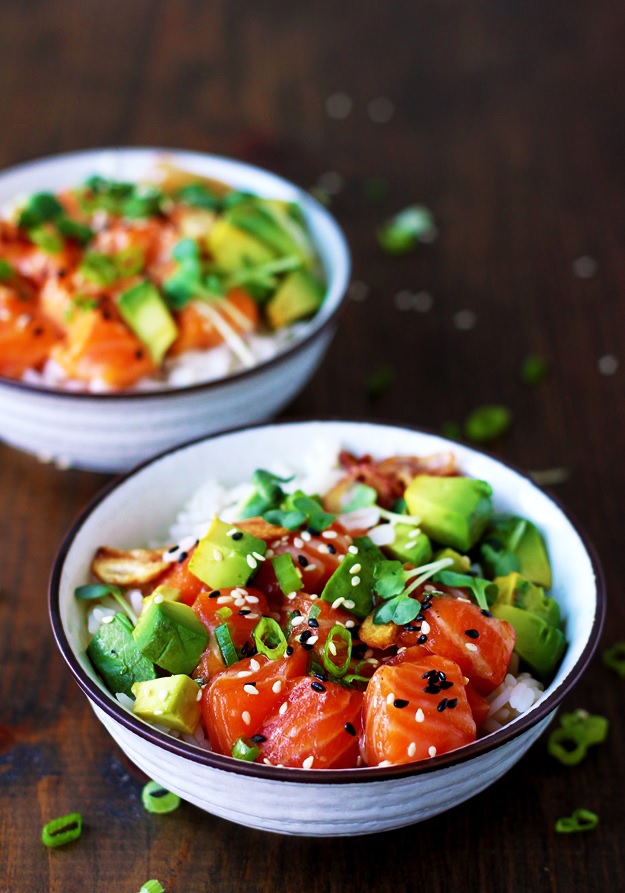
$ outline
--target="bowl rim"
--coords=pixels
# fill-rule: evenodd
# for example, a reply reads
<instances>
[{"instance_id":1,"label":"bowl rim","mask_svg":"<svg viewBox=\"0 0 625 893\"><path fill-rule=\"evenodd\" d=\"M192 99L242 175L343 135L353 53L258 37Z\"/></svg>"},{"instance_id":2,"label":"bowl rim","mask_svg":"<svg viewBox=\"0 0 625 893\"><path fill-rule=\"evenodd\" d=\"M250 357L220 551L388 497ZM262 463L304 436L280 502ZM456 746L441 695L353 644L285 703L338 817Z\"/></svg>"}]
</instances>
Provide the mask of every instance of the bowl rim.
<instances>
[{"instance_id":1,"label":"bowl rim","mask_svg":"<svg viewBox=\"0 0 625 893\"><path fill-rule=\"evenodd\" d=\"M536 709L521 715L509 724L469 744L424 761L381 767L361 767L345 769L308 769L249 763L197 747L161 732L140 721L121 706L112 695L105 694L84 671L67 639L60 614L60 580L64 562L73 542L86 520L109 495L146 468L169 456L203 442L260 428L281 427L313 423L330 424L334 423L389 427L437 437L453 447L455 443L429 429L411 424L377 420L302 417L237 427L206 436L201 436L167 449L143 462L106 484L83 509L67 532L54 560L48 585L48 611L54 637L57 645L75 680L89 700L116 722L148 743L204 767L268 781L317 784L354 784L396 780L450 768L481 756L521 736L547 718L573 689L588 666L596 650L603 628L606 611L606 591L602 567L593 544L571 514L558 499L535 484L530 476L512 464L484 450L462 444L464 449L497 462L528 481L557 506L580 538L590 561L596 584L596 611L585 646L572 670Z\"/></svg>"},{"instance_id":2,"label":"bowl rim","mask_svg":"<svg viewBox=\"0 0 625 893\"><path fill-rule=\"evenodd\" d=\"M30 160L0 170L0 182L7 177L47 163L70 161L75 158L86 158L104 153L182 155L191 160L197 159L203 162L226 163L245 171L259 173L294 191L299 199L331 232L337 248L338 263L333 286L329 281L324 301L334 300L335 305L323 321L317 322L318 314L311 318L309 331L295 339L293 344L287 345L275 355L247 369L238 370L224 377L179 387L157 387L144 390L99 392L65 390L46 385L37 385L0 375L0 386L43 397L83 401L95 400L101 403L130 400L171 399L178 395L203 393L244 382L262 370L271 369L287 361L338 322L338 318L345 310L347 289L351 273L351 254L344 232L336 219L313 195L292 181L265 168L228 156L178 148L139 146L105 146L59 153Z\"/></svg>"}]
</instances>

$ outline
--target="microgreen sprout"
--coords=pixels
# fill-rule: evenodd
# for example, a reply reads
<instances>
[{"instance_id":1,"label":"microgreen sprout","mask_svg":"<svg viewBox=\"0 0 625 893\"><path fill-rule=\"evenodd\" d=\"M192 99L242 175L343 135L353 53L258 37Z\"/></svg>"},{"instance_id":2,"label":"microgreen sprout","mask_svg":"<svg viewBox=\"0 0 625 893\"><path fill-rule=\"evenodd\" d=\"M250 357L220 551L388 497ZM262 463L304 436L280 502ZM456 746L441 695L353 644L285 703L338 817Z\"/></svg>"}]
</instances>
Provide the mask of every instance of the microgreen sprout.
<instances>
[{"instance_id":1,"label":"microgreen sprout","mask_svg":"<svg viewBox=\"0 0 625 893\"><path fill-rule=\"evenodd\" d=\"M497 595L497 585L491 581L481 577L458 573L450 570L443 570L433 575L433 582L446 586L457 588L469 589L479 607L483 610L488 610L489 606L493 603ZM453 559L448 559L449 562L453 564Z\"/></svg>"},{"instance_id":2,"label":"microgreen sprout","mask_svg":"<svg viewBox=\"0 0 625 893\"><path fill-rule=\"evenodd\" d=\"M374 569L375 589L376 594L386 601L375 609L373 619L375 624L384 624L392 621L400 625L404 625L414 619L420 611L421 607L419 600L410 597L412 592L428 579L453 563L453 558L446 557L407 571L400 561L386 560L377 562Z\"/></svg>"},{"instance_id":3,"label":"microgreen sprout","mask_svg":"<svg viewBox=\"0 0 625 893\"><path fill-rule=\"evenodd\" d=\"M120 587L112 584L87 584L76 588L74 593L75 597L81 600L97 600L110 596L116 600L133 625L137 624L138 620L137 616L130 606L128 602L124 597Z\"/></svg>"},{"instance_id":4,"label":"microgreen sprout","mask_svg":"<svg viewBox=\"0 0 625 893\"><path fill-rule=\"evenodd\" d=\"M436 228L431 211L423 205L412 205L404 209L384 224L378 232L378 242L385 252L392 255L402 255L412 251L418 242L431 242L436 234Z\"/></svg>"}]
</instances>

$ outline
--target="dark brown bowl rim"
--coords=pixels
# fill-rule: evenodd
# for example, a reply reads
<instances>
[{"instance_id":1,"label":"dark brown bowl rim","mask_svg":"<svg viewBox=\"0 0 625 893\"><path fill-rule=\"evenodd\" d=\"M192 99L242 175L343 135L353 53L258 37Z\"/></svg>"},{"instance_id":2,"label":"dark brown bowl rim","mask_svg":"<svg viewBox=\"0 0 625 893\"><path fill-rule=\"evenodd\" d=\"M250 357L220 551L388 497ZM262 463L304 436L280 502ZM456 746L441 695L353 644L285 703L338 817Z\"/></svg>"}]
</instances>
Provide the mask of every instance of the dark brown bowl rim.
<instances>
[{"instance_id":1,"label":"dark brown bowl rim","mask_svg":"<svg viewBox=\"0 0 625 893\"><path fill-rule=\"evenodd\" d=\"M178 396L208 392L226 388L248 380L255 375L280 365L327 331L336 323L345 306L345 300L351 272L351 255L344 232L335 217L312 195L300 186L272 171L235 158L190 150L139 146L108 146L92 149L79 150L47 156L22 163L0 171L0 176L13 173L44 162L58 160L76 155L98 154L103 152L128 151L193 155L231 163L255 170L272 177L293 189L333 227L337 243L343 252L345 265L344 283L338 282L336 305L322 323L316 323L316 316L310 320L311 331L295 338L293 344L287 345L274 356L250 368L237 371L225 377L180 387L157 387L142 391L97 392L65 390L8 378L0 375L0 386L30 394L50 398L84 401L110 402L132 400L172 399Z\"/></svg>"},{"instance_id":2,"label":"dark brown bowl rim","mask_svg":"<svg viewBox=\"0 0 625 893\"><path fill-rule=\"evenodd\" d=\"M240 775L284 782L324 784L356 783L392 780L424 774L451 767L480 756L522 735L548 717L572 690L588 666L600 639L606 612L606 598L603 571L592 543L561 502L550 493L545 495L559 508L579 536L590 559L596 582L597 597L595 617L585 646L574 668L537 709L522 715L510 724L468 745L425 761L385 767L365 767L346 769L319 769L287 768L240 761L230 757L202 750L151 728L133 717L111 696L105 695L87 675L78 661L67 639L60 616L59 587L63 563L72 543L85 521L107 496L146 467L195 444L231 434L266 427L276 427L301 424L345 422L349 424L375 425L407 430L443 438L434 431L404 423L327 418L323 419L295 418L276 422L237 427L207 436L199 437L164 451L110 482L94 497L77 518L67 533L55 558L49 582L49 616L56 643L76 682L90 700L117 722L149 743L195 763ZM528 475L511 464L483 450L466 447L473 452L484 456L508 468L541 490Z\"/></svg>"}]
</instances>

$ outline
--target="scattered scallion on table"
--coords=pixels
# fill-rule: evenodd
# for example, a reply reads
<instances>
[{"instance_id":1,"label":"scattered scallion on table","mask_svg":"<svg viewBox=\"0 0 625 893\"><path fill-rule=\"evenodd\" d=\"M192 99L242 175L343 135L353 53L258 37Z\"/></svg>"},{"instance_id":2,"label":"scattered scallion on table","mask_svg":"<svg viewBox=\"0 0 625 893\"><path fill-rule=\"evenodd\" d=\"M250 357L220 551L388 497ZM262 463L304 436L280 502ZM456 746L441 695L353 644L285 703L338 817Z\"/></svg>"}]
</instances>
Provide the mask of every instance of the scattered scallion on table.
<instances>
[{"instance_id":1,"label":"scattered scallion on table","mask_svg":"<svg viewBox=\"0 0 625 893\"><path fill-rule=\"evenodd\" d=\"M467 439L479 443L487 443L500 437L508 431L512 421L512 412L506 407L499 404L485 404L474 409L467 417L464 424L464 433Z\"/></svg>"},{"instance_id":2,"label":"scattered scallion on table","mask_svg":"<svg viewBox=\"0 0 625 893\"><path fill-rule=\"evenodd\" d=\"M150 879L144 883L140 889L139 893L165 893L165 888L161 885L159 881L155 879Z\"/></svg>"},{"instance_id":3,"label":"scattered scallion on table","mask_svg":"<svg viewBox=\"0 0 625 893\"><path fill-rule=\"evenodd\" d=\"M599 824L599 818L597 814L590 810L583 808L577 808L570 816L559 818L555 824L555 830L559 833L568 833L583 832L593 830Z\"/></svg>"},{"instance_id":4,"label":"scattered scallion on table","mask_svg":"<svg viewBox=\"0 0 625 893\"><path fill-rule=\"evenodd\" d=\"M603 652L602 658L603 664L617 673L621 678L625 678L625 641L619 641Z\"/></svg>"},{"instance_id":5,"label":"scattered scallion on table","mask_svg":"<svg viewBox=\"0 0 625 893\"><path fill-rule=\"evenodd\" d=\"M78 839L81 835L82 831L82 815L77 812L56 818L50 821L43 826L41 835L42 843L48 847L56 847L64 845Z\"/></svg>"},{"instance_id":6,"label":"scattered scallion on table","mask_svg":"<svg viewBox=\"0 0 625 893\"><path fill-rule=\"evenodd\" d=\"M609 729L609 721L603 716L589 714L586 710L579 709L560 717L560 726L550 733L547 743L548 753L563 764L569 766L578 764L584 759L590 746L601 743L606 739Z\"/></svg>"},{"instance_id":7,"label":"scattered scallion on table","mask_svg":"<svg viewBox=\"0 0 625 893\"><path fill-rule=\"evenodd\" d=\"M393 255L401 255L406 254L413 250L418 242L431 242L435 236L436 230L433 216L429 209L422 205L411 205L401 211L385 223L378 231L378 242L385 253Z\"/></svg>"},{"instance_id":8,"label":"scattered scallion on table","mask_svg":"<svg viewBox=\"0 0 625 893\"><path fill-rule=\"evenodd\" d=\"M179 796L171 792L166 789L156 781L150 781L143 787L141 795L142 803L146 811L153 814L167 814L176 810L180 805L181 801Z\"/></svg>"}]
</instances>

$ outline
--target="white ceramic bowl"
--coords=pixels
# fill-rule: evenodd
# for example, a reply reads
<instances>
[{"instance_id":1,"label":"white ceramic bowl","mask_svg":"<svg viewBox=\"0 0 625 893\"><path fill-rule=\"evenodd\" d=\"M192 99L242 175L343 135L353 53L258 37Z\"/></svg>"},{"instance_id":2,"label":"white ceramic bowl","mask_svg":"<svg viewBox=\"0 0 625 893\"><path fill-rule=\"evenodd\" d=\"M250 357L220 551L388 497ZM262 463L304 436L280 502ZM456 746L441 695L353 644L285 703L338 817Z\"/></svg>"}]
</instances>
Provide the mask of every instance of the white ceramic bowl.
<instances>
[{"instance_id":1,"label":"white ceramic bowl","mask_svg":"<svg viewBox=\"0 0 625 893\"><path fill-rule=\"evenodd\" d=\"M300 203L323 265L328 289L322 308L304 328L302 335L273 358L255 367L219 380L181 388L129 393L123 395L76 393L34 386L0 377L0 440L60 465L107 472L124 470L178 442L270 418L296 396L316 370L334 334L349 275L350 259L343 233L328 212L308 194L287 181L261 169L226 158L176 150L115 148L66 154L29 163L0 173L0 207L30 193L76 185L95 172L109 178L135 180L149 176L157 160L167 159L180 168L211 177L257 194Z\"/></svg>"},{"instance_id":2,"label":"white ceramic bowl","mask_svg":"<svg viewBox=\"0 0 625 893\"><path fill-rule=\"evenodd\" d=\"M366 423L313 421L272 425L227 433L180 447L149 462L109 488L88 508L68 535L60 551L51 577L50 602L52 625L61 652L101 722L134 763L161 784L208 812L245 825L286 834L314 836L354 835L386 830L427 819L469 798L491 784L516 763L547 726L557 705L574 685L588 663L600 636L605 604L600 570L585 541L561 507L518 471L482 453L415 430ZM87 580L92 553L102 544L127 548L158 540L166 542L166 532L178 512L209 473L229 486L247 480L255 468L283 460L292 469L317 440L380 457L401 453L423 455L452 448L465 474L486 479L494 488L496 510L519 513L536 522L545 536L553 564L554 590L565 620L568 648L555 678L535 706L509 725L472 744L429 761L395 767L340 770L288 769L246 763L190 746L157 731L122 708L98 679L84 653L88 638L73 589Z\"/></svg>"}]
</instances>

